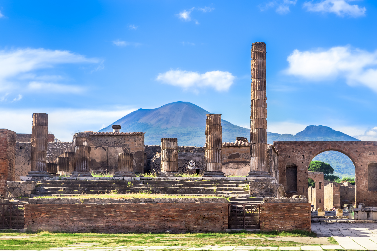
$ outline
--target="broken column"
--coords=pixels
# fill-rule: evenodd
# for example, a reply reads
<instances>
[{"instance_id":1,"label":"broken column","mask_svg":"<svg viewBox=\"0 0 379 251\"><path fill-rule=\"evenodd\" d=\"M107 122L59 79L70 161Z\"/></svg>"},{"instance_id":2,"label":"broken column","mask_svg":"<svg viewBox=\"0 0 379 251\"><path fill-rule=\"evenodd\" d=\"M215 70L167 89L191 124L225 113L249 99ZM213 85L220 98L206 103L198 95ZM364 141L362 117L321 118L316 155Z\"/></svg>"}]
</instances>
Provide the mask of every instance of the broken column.
<instances>
[{"instance_id":1,"label":"broken column","mask_svg":"<svg viewBox=\"0 0 379 251\"><path fill-rule=\"evenodd\" d=\"M74 162L74 171L71 176L74 177L92 177L92 176L89 170L89 166L90 152L91 148L87 145L87 138L83 135L82 137L79 133L74 136L75 155Z\"/></svg>"},{"instance_id":2,"label":"broken column","mask_svg":"<svg viewBox=\"0 0 379 251\"><path fill-rule=\"evenodd\" d=\"M269 176L268 169L266 163L267 139L267 119L266 86L266 44L263 42L257 42L252 44L251 55L251 110L250 125L251 127L250 131L251 153L250 169L249 176L257 177L264 176L262 177Z\"/></svg>"},{"instance_id":3,"label":"broken column","mask_svg":"<svg viewBox=\"0 0 379 251\"><path fill-rule=\"evenodd\" d=\"M31 170L28 174L29 177L32 177L32 179L40 179L50 177L49 173L47 172L46 161L46 155L48 143L48 114L44 113L33 113L32 133L31 140Z\"/></svg>"},{"instance_id":4,"label":"broken column","mask_svg":"<svg viewBox=\"0 0 379 251\"><path fill-rule=\"evenodd\" d=\"M118 154L118 170L115 172L114 177L134 177L135 175L133 171L133 154L124 150L124 152Z\"/></svg>"},{"instance_id":5,"label":"broken column","mask_svg":"<svg viewBox=\"0 0 379 251\"><path fill-rule=\"evenodd\" d=\"M221 114L207 114L205 136L206 134L205 153L206 167L206 171L203 176L214 177L222 177L225 175L222 171L222 133L221 118Z\"/></svg>"},{"instance_id":6,"label":"broken column","mask_svg":"<svg viewBox=\"0 0 379 251\"><path fill-rule=\"evenodd\" d=\"M4 199L6 195L7 189L7 180L11 180L13 175L13 181L14 177L15 157L16 133L12 131L5 129L0 129L0 199Z\"/></svg>"},{"instance_id":7,"label":"broken column","mask_svg":"<svg viewBox=\"0 0 379 251\"><path fill-rule=\"evenodd\" d=\"M162 138L161 141L161 174L163 175L172 176L178 172L178 149L177 138Z\"/></svg>"}]
</instances>

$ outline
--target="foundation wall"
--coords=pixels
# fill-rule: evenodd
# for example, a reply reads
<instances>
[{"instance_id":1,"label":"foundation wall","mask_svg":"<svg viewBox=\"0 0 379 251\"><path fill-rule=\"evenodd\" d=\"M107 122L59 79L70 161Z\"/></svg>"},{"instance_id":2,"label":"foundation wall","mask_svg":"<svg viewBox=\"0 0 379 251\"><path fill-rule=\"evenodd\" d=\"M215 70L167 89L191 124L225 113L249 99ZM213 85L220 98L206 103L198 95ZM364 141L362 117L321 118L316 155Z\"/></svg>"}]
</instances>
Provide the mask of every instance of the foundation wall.
<instances>
[{"instance_id":1,"label":"foundation wall","mask_svg":"<svg viewBox=\"0 0 379 251\"><path fill-rule=\"evenodd\" d=\"M228 227L228 203L124 203L119 204L25 204L25 228L31 231L36 231L85 232L114 233L142 232L145 233L161 233L167 231L174 233L191 232L224 232Z\"/></svg>"},{"instance_id":2,"label":"foundation wall","mask_svg":"<svg viewBox=\"0 0 379 251\"><path fill-rule=\"evenodd\" d=\"M263 203L261 206L260 223L260 227L261 231L287 231L298 230L311 231L311 203Z\"/></svg>"}]
</instances>

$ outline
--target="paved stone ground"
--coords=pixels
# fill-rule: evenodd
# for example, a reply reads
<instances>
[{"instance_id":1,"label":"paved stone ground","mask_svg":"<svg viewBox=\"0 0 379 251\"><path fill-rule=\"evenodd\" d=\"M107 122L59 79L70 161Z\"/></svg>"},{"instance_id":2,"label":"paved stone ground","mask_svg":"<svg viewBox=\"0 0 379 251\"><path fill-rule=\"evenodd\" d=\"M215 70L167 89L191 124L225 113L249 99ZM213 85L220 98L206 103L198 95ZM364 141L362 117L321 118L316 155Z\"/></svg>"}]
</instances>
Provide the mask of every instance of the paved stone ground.
<instances>
[{"instance_id":1,"label":"paved stone ground","mask_svg":"<svg viewBox=\"0 0 379 251\"><path fill-rule=\"evenodd\" d=\"M172 246L174 247L166 246L134 246L132 247L122 246L115 248L105 248L87 247L92 244L82 245L74 245L70 247L62 248L53 248L48 251L56 251L60 250L64 251L77 250L85 250L108 251L112 250L116 251L137 250L232 250L236 251L259 250L377 250L377 223L335 223L320 222L316 223L312 223L312 231L316 233L320 238L314 239L313 243L321 245L294 247L267 247L245 246L206 246L199 248L192 248L181 246L182 247ZM303 242L305 237L276 237L267 239L273 239L287 241ZM338 243L338 245L324 245L325 237L333 237Z\"/></svg>"}]
</instances>

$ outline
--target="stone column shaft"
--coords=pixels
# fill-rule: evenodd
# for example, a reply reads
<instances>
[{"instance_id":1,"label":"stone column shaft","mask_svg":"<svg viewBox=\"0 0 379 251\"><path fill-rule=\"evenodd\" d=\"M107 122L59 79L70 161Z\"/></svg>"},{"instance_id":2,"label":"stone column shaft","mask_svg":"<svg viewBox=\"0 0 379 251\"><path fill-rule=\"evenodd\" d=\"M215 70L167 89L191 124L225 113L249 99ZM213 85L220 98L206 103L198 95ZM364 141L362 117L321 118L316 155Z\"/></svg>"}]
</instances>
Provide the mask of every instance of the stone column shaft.
<instances>
[{"instance_id":1,"label":"stone column shaft","mask_svg":"<svg viewBox=\"0 0 379 251\"><path fill-rule=\"evenodd\" d=\"M203 176L224 176L224 173L222 171L222 133L221 118L221 114L207 114L206 125L205 136L206 134L205 156L206 164L206 171Z\"/></svg>"},{"instance_id":2,"label":"stone column shaft","mask_svg":"<svg viewBox=\"0 0 379 251\"><path fill-rule=\"evenodd\" d=\"M37 179L45 177L49 177L47 170L46 160L46 156L48 144L48 114L44 113L33 113L32 133L31 140L31 170L28 175L32 177L33 179Z\"/></svg>"},{"instance_id":3,"label":"stone column shaft","mask_svg":"<svg viewBox=\"0 0 379 251\"><path fill-rule=\"evenodd\" d=\"M178 149L177 138L162 138L161 141L161 169L162 175L173 175L178 172Z\"/></svg>"},{"instance_id":4,"label":"stone column shaft","mask_svg":"<svg viewBox=\"0 0 379 251\"><path fill-rule=\"evenodd\" d=\"M91 149L87 144L86 138L82 137L76 137L75 140L75 155L74 166L75 170L72 174L73 177L92 177L91 172L90 174L89 169L90 151Z\"/></svg>"},{"instance_id":5,"label":"stone column shaft","mask_svg":"<svg viewBox=\"0 0 379 251\"><path fill-rule=\"evenodd\" d=\"M266 162L267 138L267 125L266 80L266 44L262 42L252 43L251 56L251 111L250 124L251 128L250 132L251 152L251 159L249 176L268 176L268 172Z\"/></svg>"}]
</instances>

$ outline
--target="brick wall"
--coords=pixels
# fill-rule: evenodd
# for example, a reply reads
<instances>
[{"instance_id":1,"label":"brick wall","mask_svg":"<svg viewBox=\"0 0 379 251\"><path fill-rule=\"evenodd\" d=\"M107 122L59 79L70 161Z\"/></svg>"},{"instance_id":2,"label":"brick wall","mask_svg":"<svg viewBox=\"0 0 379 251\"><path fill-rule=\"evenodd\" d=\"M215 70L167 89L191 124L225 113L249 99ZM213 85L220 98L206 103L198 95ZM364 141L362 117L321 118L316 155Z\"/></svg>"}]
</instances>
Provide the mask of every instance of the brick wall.
<instances>
[{"instance_id":1,"label":"brick wall","mask_svg":"<svg viewBox=\"0 0 379 251\"><path fill-rule=\"evenodd\" d=\"M81 232L122 233L132 232L157 233L169 230L173 233L188 232L223 232L228 226L228 203L146 203L142 204L136 203L121 203L119 204L27 204L25 207L25 228L32 231L44 230L49 231Z\"/></svg>"},{"instance_id":2,"label":"brick wall","mask_svg":"<svg viewBox=\"0 0 379 251\"><path fill-rule=\"evenodd\" d=\"M4 198L6 196L7 186L7 180L14 180L15 155L15 151L16 133L12 131L5 129L0 129L0 197Z\"/></svg>"},{"instance_id":3,"label":"brick wall","mask_svg":"<svg viewBox=\"0 0 379 251\"><path fill-rule=\"evenodd\" d=\"M351 185L351 184L347 182L340 184L340 200L341 206L342 208L344 204L354 204L355 200L355 185Z\"/></svg>"},{"instance_id":4,"label":"brick wall","mask_svg":"<svg viewBox=\"0 0 379 251\"><path fill-rule=\"evenodd\" d=\"M260 227L261 231L275 231L273 230L283 231L300 230L311 231L311 203L263 203L261 206L260 223Z\"/></svg>"}]
</instances>

